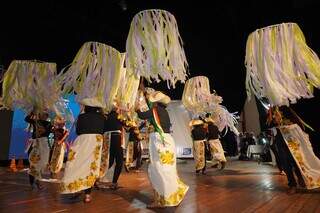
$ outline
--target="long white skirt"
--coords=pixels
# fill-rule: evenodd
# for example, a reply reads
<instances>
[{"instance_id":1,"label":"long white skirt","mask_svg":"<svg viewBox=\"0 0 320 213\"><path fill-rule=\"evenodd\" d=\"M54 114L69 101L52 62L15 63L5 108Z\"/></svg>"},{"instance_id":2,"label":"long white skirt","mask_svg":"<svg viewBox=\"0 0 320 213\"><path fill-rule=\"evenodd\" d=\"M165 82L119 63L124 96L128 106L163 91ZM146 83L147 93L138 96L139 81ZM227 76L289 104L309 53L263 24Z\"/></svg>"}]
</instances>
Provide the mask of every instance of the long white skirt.
<instances>
[{"instance_id":1,"label":"long white skirt","mask_svg":"<svg viewBox=\"0 0 320 213\"><path fill-rule=\"evenodd\" d=\"M148 169L148 175L152 186L155 192L155 201L158 205L165 206L177 206L183 199L188 190L189 187L182 182L178 176L176 166L176 161L175 144L173 139L170 134L164 134L165 145L161 139L159 133L151 133L149 139L149 145L150 163Z\"/></svg>"},{"instance_id":2,"label":"long white skirt","mask_svg":"<svg viewBox=\"0 0 320 213\"><path fill-rule=\"evenodd\" d=\"M42 173L44 173L47 169L48 171L48 165L50 150L47 137L41 137L43 138L31 139L30 140L32 144L32 149L29 156L29 163L30 165L29 174L33 176L37 179L41 179L42 177Z\"/></svg>"},{"instance_id":3,"label":"long white skirt","mask_svg":"<svg viewBox=\"0 0 320 213\"><path fill-rule=\"evenodd\" d=\"M60 191L64 194L69 193L73 193L90 188L93 186L96 180L99 176L101 157L101 153L103 142L103 136L99 134L83 134L78 136L70 147L64 175L61 181Z\"/></svg>"},{"instance_id":4,"label":"long white skirt","mask_svg":"<svg viewBox=\"0 0 320 213\"><path fill-rule=\"evenodd\" d=\"M216 140L209 140L209 141L211 152L213 159L213 160L221 162L225 162L227 161L225 157L223 148L219 139L214 139Z\"/></svg>"},{"instance_id":5,"label":"long white skirt","mask_svg":"<svg viewBox=\"0 0 320 213\"><path fill-rule=\"evenodd\" d=\"M53 173L58 173L61 169L63 165L64 155L65 155L66 147L65 143L59 144L56 142L55 142L53 150L52 155L50 162L50 171Z\"/></svg>"}]
</instances>

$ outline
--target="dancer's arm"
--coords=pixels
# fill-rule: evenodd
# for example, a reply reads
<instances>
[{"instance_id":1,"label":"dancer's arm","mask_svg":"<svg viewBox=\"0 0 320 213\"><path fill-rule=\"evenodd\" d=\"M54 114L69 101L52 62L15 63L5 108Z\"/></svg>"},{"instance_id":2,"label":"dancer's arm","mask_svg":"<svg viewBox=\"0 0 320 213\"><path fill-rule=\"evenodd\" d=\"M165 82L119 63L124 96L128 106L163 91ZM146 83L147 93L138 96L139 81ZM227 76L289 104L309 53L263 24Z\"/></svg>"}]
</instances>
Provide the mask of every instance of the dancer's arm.
<instances>
[{"instance_id":1,"label":"dancer's arm","mask_svg":"<svg viewBox=\"0 0 320 213\"><path fill-rule=\"evenodd\" d=\"M61 140L60 139L58 143L59 145L63 143L66 139L69 134L69 132L70 131L66 130L62 139Z\"/></svg>"}]
</instances>

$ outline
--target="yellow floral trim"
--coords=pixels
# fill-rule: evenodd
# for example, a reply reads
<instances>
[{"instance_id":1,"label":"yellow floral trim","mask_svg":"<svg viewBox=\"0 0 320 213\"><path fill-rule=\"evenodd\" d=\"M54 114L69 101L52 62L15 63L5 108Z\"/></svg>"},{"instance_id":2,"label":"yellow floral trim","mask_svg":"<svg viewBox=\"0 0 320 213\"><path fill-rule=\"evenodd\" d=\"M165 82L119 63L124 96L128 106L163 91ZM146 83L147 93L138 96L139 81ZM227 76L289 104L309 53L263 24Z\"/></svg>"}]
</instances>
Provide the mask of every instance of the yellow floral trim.
<instances>
[{"instance_id":1,"label":"yellow floral trim","mask_svg":"<svg viewBox=\"0 0 320 213\"><path fill-rule=\"evenodd\" d=\"M100 169L100 177L102 177L105 173L106 170L108 166L109 154L109 140L105 139L107 140L104 140L102 148L101 158Z\"/></svg>"},{"instance_id":2,"label":"yellow floral trim","mask_svg":"<svg viewBox=\"0 0 320 213\"><path fill-rule=\"evenodd\" d=\"M156 190L155 192L155 200L158 205L163 206L177 206L183 199L188 190L189 187L182 182L182 181L178 179L178 182L179 186L176 192L172 193L171 195L166 198L164 195L160 195Z\"/></svg>"},{"instance_id":3,"label":"yellow floral trim","mask_svg":"<svg viewBox=\"0 0 320 213\"><path fill-rule=\"evenodd\" d=\"M100 151L101 145L97 145L95 148L94 153L94 159L97 160L99 159L100 155Z\"/></svg>"},{"instance_id":4,"label":"yellow floral trim","mask_svg":"<svg viewBox=\"0 0 320 213\"><path fill-rule=\"evenodd\" d=\"M75 159L75 156L76 152L71 149L70 148L68 155L68 161L71 161Z\"/></svg>"},{"instance_id":5,"label":"yellow floral trim","mask_svg":"<svg viewBox=\"0 0 320 213\"><path fill-rule=\"evenodd\" d=\"M104 144L95 143L97 144L94 149L93 152L94 160L89 164L90 166L90 175L86 176L86 178L79 178L76 180L72 182L67 184L63 183L60 186L60 190L62 191L75 192L80 191L84 189L89 188L93 186L96 180L101 173L98 173L102 171L98 167L99 164L102 156L100 156L101 152L101 148L103 148L103 146L108 146L108 144ZM97 138L97 142L99 142L98 137ZM74 151L70 150L71 152L75 153ZM109 147L104 147L107 148Z\"/></svg>"},{"instance_id":6,"label":"yellow floral trim","mask_svg":"<svg viewBox=\"0 0 320 213\"><path fill-rule=\"evenodd\" d=\"M293 156L295 160L301 169L303 178L307 188L313 188L320 187L320 178L319 176L318 180L313 179L313 177L309 175L310 168L304 163L305 161L301 152L301 149L299 140L293 137L288 129L284 127L285 128L281 128L281 131L284 138L287 144L289 149Z\"/></svg>"},{"instance_id":7,"label":"yellow floral trim","mask_svg":"<svg viewBox=\"0 0 320 213\"><path fill-rule=\"evenodd\" d=\"M97 170L97 165L95 161L91 163L90 168L90 169L94 171Z\"/></svg>"},{"instance_id":8,"label":"yellow floral trim","mask_svg":"<svg viewBox=\"0 0 320 213\"><path fill-rule=\"evenodd\" d=\"M205 164L205 152L204 141L194 141L194 158L196 165L196 170L200 170L204 168Z\"/></svg>"},{"instance_id":9,"label":"yellow floral trim","mask_svg":"<svg viewBox=\"0 0 320 213\"><path fill-rule=\"evenodd\" d=\"M90 175L86 176L86 178L85 179L79 178L79 179L72 182L68 184L61 184L60 187L60 191L65 191L76 192L82 190L86 188L89 188L93 186L97 177L91 173Z\"/></svg>"},{"instance_id":10,"label":"yellow floral trim","mask_svg":"<svg viewBox=\"0 0 320 213\"><path fill-rule=\"evenodd\" d=\"M173 165L175 161L175 157L174 153L171 152L167 150L163 152L159 152L160 163L161 162L163 164Z\"/></svg>"},{"instance_id":11,"label":"yellow floral trim","mask_svg":"<svg viewBox=\"0 0 320 213\"><path fill-rule=\"evenodd\" d=\"M64 143L61 144L55 143L51 159L50 164L50 168L51 172L55 173L59 172L59 158L61 154L65 154L60 152L62 151L62 147L64 146Z\"/></svg>"},{"instance_id":12,"label":"yellow floral trim","mask_svg":"<svg viewBox=\"0 0 320 213\"><path fill-rule=\"evenodd\" d=\"M288 146L292 153L294 157L301 169L303 173L304 180L307 186L314 188L315 186L320 187L320 177L318 181L314 180L311 176L308 175L308 171L311 169L305 165L303 157L300 151L300 144L298 140L291 138L290 137L287 141Z\"/></svg>"},{"instance_id":13,"label":"yellow floral trim","mask_svg":"<svg viewBox=\"0 0 320 213\"><path fill-rule=\"evenodd\" d=\"M41 159L39 154L33 153L30 155L30 162L33 164L37 164Z\"/></svg>"},{"instance_id":14,"label":"yellow floral trim","mask_svg":"<svg viewBox=\"0 0 320 213\"><path fill-rule=\"evenodd\" d=\"M101 135L96 135L96 138L97 142L102 142L103 140L103 136Z\"/></svg>"}]
</instances>

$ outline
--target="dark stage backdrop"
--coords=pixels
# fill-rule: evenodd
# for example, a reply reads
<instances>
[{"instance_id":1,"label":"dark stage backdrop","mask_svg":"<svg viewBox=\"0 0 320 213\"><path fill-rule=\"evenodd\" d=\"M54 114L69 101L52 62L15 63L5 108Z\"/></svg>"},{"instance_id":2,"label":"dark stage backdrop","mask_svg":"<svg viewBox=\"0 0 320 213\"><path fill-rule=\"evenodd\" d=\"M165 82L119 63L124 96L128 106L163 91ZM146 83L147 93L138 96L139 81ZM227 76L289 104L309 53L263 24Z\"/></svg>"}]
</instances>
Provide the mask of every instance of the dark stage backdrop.
<instances>
[{"instance_id":1,"label":"dark stage backdrop","mask_svg":"<svg viewBox=\"0 0 320 213\"><path fill-rule=\"evenodd\" d=\"M320 29L318 25L320 17L318 1L314 0L264 1L248 0L238 1L234 0L226 1L181 1L163 0L159 1L145 0L113 0L93 2L89 4L80 2L47 0L47 1L12 1L0 1L1 14L0 12L1 28L0 51L0 62L6 69L13 59L35 59L58 63L58 71L70 64L83 43L87 41L96 41L105 43L114 47L121 52L125 51L126 39L133 16L138 12L145 9L164 9L169 11L175 16L183 42L189 66L189 77L204 75L208 77L212 88L223 97L225 106L232 112L236 111L241 112L246 99L245 86L245 77L246 73L244 63L246 41L249 34L256 29L275 24L286 22L296 22L302 30L306 38L307 43L316 53L320 55ZM315 128L315 143L319 144L320 119L316 116L319 112L320 95L317 89L314 99L302 100L292 106L301 116ZM153 85L156 89L164 90L173 99L180 100L184 84L178 84L175 89L168 90L165 83Z\"/></svg>"},{"instance_id":2,"label":"dark stage backdrop","mask_svg":"<svg viewBox=\"0 0 320 213\"><path fill-rule=\"evenodd\" d=\"M10 145L11 131L12 124L13 112L8 110L0 110L0 161L3 160L7 160L8 158Z\"/></svg>"}]
</instances>

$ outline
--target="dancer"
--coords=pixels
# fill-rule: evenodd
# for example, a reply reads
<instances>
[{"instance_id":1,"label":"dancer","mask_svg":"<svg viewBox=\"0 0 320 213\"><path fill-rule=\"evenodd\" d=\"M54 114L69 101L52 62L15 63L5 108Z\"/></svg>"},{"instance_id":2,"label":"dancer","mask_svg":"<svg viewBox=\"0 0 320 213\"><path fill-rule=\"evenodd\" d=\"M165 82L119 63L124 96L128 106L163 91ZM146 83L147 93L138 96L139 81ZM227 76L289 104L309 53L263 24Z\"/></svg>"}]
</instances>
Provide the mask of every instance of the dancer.
<instances>
[{"instance_id":1,"label":"dancer","mask_svg":"<svg viewBox=\"0 0 320 213\"><path fill-rule=\"evenodd\" d=\"M203 175L204 173L205 175L206 165L205 146L207 145L205 144L206 138L206 133L207 131L205 127L204 122L199 118L197 118L192 120L188 123L191 129L191 133L193 140L193 154L195 162L196 171L197 175L201 170Z\"/></svg>"},{"instance_id":2,"label":"dancer","mask_svg":"<svg viewBox=\"0 0 320 213\"><path fill-rule=\"evenodd\" d=\"M205 121L207 125L207 140L209 144L212 156L214 161L218 162L220 164L220 168L221 170L224 169L226 162L227 161L225 157L224 151L219 138L219 130L215 123L215 120L212 118L211 113L207 113L206 116Z\"/></svg>"},{"instance_id":3,"label":"dancer","mask_svg":"<svg viewBox=\"0 0 320 213\"><path fill-rule=\"evenodd\" d=\"M38 189L43 189L39 181L42 177L42 175L48 167L48 165L50 150L48 139L48 137L52 129L51 122L47 121L48 117L48 113L43 112L36 115L33 111L25 117L25 121L31 125L32 129L32 138L29 143L31 144L28 153L30 167L29 172L29 182L33 190L34 182Z\"/></svg>"},{"instance_id":4,"label":"dancer","mask_svg":"<svg viewBox=\"0 0 320 213\"><path fill-rule=\"evenodd\" d=\"M188 186L182 182L177 173L176 164L175 142L170 134L170 129L171 125L169 115L166 109L167 106L170 101L169 97L161 92L157 91L150 94L148 93L145 94L149 106L149 110L142 112L138 111L139 118L144 119L148 119L154 127L155 131L149 134L149 152L150 162L148 168L148 173L149 179L154 190L154 202L150 205L148 205L149 208L158 207L176 206L180 204L188 190Z\"/></svg>"},{"instance_id":5,"label":"dancer","mask_svg":"<svg viewBox=\"0 0 320 213\"><path fill-rule=\"evenodd\" d=\"M65 122L64 118L60 117L61 116L56 116L54 120L53 129L54 138L54 142L50 159L50 169L52 177L52 178L56 179L58 173L61 169L63 165L64 156L66 149L65 141L69 134L69 131L66 129Z\"/></svg>"},{"instance_id":6,"label":"dancer","mask_svg":"<svg viewBox=\"0 0 320 213\"><path fill-rule=\"evenodd\" d=\"M78 117L76 125L76 129L77 137L70 147L64 175L61 181L61 193L64 194L75 193L83 191L85 192L84 202L87 203L91 201L91 197L90 195L92 186L94 186L96 180L99 176L100 167L101 153L103 141L103 135L105 123L105 118L100 107L95 107L86 105L84 108L84 113L81 113ZM81 193L78 193L79 196Z\"/></svg>"},{"instance_id":7,"label":"dancer","mask_svg":"<svg viewBox=\"0 0 320 213\"><path fill-rule=\"evenodd\" d=\"M110 184L110 189L115 190L119 189L118 188L118 180L122 171L123 161L124 137L123 135L124 131L123 124L121 120L120 121L121 117L118 110L116 104L113 109L107 116L106 124L105 129L105 134L107 135L106 139L109 143L110 144L109 153L109 164L108 168L110 169L113 165L115 161L115 167L111 186Z\"/></svg>"},{"instance_id":8,"label":"dancer","mask_svg":"<svg viewBox=\"0 0 320 213\"><path fill-rule=\"evenodd\" d=\"M287 192L288 194L292 194L296 193L297 183L297 182L294 175L295 174L298 179L298 182L300 186L304 187L305 185L301 173L289 148L281 132L281 129L284 124L291 124L291 121L287 119L285 122L283 116L278 107L276 107L273 109L273 118L272 123L275 127L272 128L272 134L274 138L274 142L276 147L279 154L279 163L284 171L286 175L288 182L288 184L289 188Z\"/></svg>"},{"instance_id":9,"label":"dancer","mask_svg":"<svg viewBox=\"0 0 320 213\"><path fill-rule=\"evenodd\" d=\"M142 154L141 145L140 141L144 139L143 138L140 132L141 128L145 125L144 124L139 127L137 126L136 122L133 122L129 128L129 138L128 143L126 149L126 157L125 168L128 173L131 167L132 169L132 167L136 170L137 170L141 167L142 161ZM134 166L134 162L135 160L135 164Z\"/></svg>"}]
</instances>

